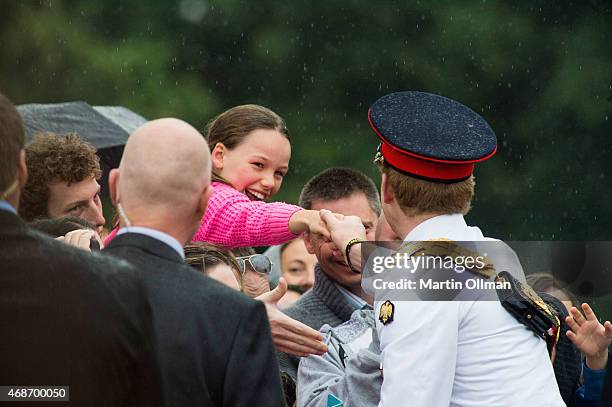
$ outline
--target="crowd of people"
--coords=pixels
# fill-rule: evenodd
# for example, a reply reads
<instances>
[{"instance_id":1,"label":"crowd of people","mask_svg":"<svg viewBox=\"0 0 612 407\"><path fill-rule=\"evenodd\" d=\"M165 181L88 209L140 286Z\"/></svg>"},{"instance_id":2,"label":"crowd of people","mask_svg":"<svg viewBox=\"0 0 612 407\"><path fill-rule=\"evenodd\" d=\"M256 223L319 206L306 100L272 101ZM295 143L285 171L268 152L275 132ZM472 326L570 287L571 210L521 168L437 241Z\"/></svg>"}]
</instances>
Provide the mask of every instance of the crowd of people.
<instances>
[{"instance_id":1,"label":"crowd of people","mask_svg":"<svg viewBox=\"0 0 612 407\"><path fill-rule=\"evenodd\" d=\"M496 135L483 118L457 101L422 92L399 92L384 96L371 106L367 117L381 144L374 160L381 172L380 187L360 171L342 166L323 169L303 186L297 205L269 201L280 189L291 162L291 135L284 120L270 109L255 105L236 106L211 119L203 134L184 121L168 117L147 122L129 136L118 168L110 170L108 188L115 215L108 230L100 195L101 168L96 151L83 134L38 134L26 145L22 119L9 99L0 94L0 342L0 386L69 386L70 405L87 406L511 406L599 406L612 401L612 387L605 383L612 324L600 322L588 304L581 304L550 275L529 275L526 281L517 274L517 296L546 322L540 336L531 315L515 316L502 301L398 301L384 292L370 293L361 281L367 266L366 241L490 241L477 227L468 226L464 219L474 199L474 166L496 154ZM252 248L270 246L263 255Z\"/></svg>"}]
</instances>

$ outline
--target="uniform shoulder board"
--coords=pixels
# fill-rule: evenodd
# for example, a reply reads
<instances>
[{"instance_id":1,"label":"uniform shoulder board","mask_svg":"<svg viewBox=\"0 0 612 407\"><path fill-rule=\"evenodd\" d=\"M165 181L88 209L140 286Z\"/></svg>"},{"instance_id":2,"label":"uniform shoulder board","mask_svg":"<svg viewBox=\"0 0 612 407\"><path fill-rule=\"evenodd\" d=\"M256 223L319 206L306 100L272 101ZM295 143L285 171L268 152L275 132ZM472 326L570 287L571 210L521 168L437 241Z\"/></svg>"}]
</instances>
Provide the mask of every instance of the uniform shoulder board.
<instances>
[{"instance_id":1,"label":"uniform shoulder board","mask_svg":"<svg viewBox=\"0 0 612 407\"><path fill-rule=\"evenodd\" d=\"M546 303L529 285L523 284L506 271L502 271L497 276L496 281L501 282L509 282L511 288L507 289L503 288L498 288L497 293L502 306L520 322L537 335L546 341L549 353L551 353L552 349L559 339L561 323L557 311ZM508 285L499 284L500 287Z\"/></svg>"}]
</instances>

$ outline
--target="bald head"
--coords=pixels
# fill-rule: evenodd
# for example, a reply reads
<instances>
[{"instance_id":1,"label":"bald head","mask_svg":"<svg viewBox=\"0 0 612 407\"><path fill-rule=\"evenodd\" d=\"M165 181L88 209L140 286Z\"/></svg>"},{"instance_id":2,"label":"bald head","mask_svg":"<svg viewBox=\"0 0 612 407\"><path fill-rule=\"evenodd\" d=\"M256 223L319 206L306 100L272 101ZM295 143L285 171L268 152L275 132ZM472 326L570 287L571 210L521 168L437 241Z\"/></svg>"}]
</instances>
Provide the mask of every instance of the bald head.
<instances>
[{"instance_id":1,"label":"bald head","mask_svg":"<svg viewBox=\"0 0 612 407\"><path fill-rule=\"evenodd\" d=\"M114 198L120 202L131 220L166 213L172 214L170 221L177 222L180 218L193 216L203 191L210 184L211 164L209 149L203 137L197 130L187 123L177 119L166 118L151 121L138 128L129 138L125 147L119 170L119 179Z\"/></svg>"}]
</instances>

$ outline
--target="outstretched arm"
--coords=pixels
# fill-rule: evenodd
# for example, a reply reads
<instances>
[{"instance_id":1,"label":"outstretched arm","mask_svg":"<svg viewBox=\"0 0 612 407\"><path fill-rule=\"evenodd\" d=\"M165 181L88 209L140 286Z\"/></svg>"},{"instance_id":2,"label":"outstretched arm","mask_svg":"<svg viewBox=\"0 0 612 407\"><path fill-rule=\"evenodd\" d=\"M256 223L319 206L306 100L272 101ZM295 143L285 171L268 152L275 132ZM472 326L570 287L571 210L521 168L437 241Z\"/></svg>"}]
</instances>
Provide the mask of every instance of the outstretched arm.
<instances>
[{"instance_id":1,"label":"outstretched arm","mask_svg":"<svg viewBox=\"0 0 612 407\"><path fill-rule=\"evenodd\" d=\"M272 245L281 244L293 239L302 232L307 231L329 235L317 211L305 210L298 206L277 202L268 203L261 201L252 201L243 194L228 185L217 185L209 201L205 215L198 231L194 237L193 241L204 241L229 248Z\"/></svg>"},{"instance_id":2,"label":"outstretched arm","mask_svg":"<svg viewBox=\"0 0 612 407\"><path fill-rule=\"evenodd\" d=\"M354 239L365 240L366 236L366 232L364 227L360 218L356 216L346 216L335 214L328 210L321 210L320 215L330 233L331 238L335 245L346 255L345 249L350 241ZM351 246L349 253L350 259L346 259L348 264L357 270L361 270L361 248L359 244Z\"/></svg>"},{"instance_id":3,"label":"outstretched arm","mask_svg":"<svg viewBox=\"0 0 612 407\"><path fill-rule=\"evenodd\" d=\"M327 346L322 342L323 338L321 333L296 320L291 318L280 311L277 306L278 301L283 297L287 290L287 284L284 278L280 278L278 286L275 289L256 298L264 303L270 324L274 344L277 351L299 356L307 356L311 354L321 355L327 351Z\"/></svg>"}]
</instances>

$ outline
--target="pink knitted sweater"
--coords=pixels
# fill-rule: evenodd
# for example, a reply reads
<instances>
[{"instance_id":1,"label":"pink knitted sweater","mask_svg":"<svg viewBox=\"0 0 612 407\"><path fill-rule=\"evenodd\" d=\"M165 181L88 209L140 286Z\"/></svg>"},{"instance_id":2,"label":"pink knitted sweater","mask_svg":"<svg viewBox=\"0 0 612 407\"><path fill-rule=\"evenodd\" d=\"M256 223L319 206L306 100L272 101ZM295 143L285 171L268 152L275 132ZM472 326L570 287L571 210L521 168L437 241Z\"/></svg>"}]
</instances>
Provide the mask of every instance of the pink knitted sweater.
<instances>
[{"instance_id":1,"label":"pink knitted sweater","mask_svg":"<svg viewBox=\"0 0 612 407\"><path fill-rule=\"evenodd\" d=\"M280 202L268 203L260 201L252 201L246 196L227 184L216 182L212 182L213 191L200 227L192 241L203 241L229 248L256 246L264 246L281 244L293 239L297 236L289 230L289 220L293 213L302 209L301 207Z\"/></svg>"}]
</instances>

